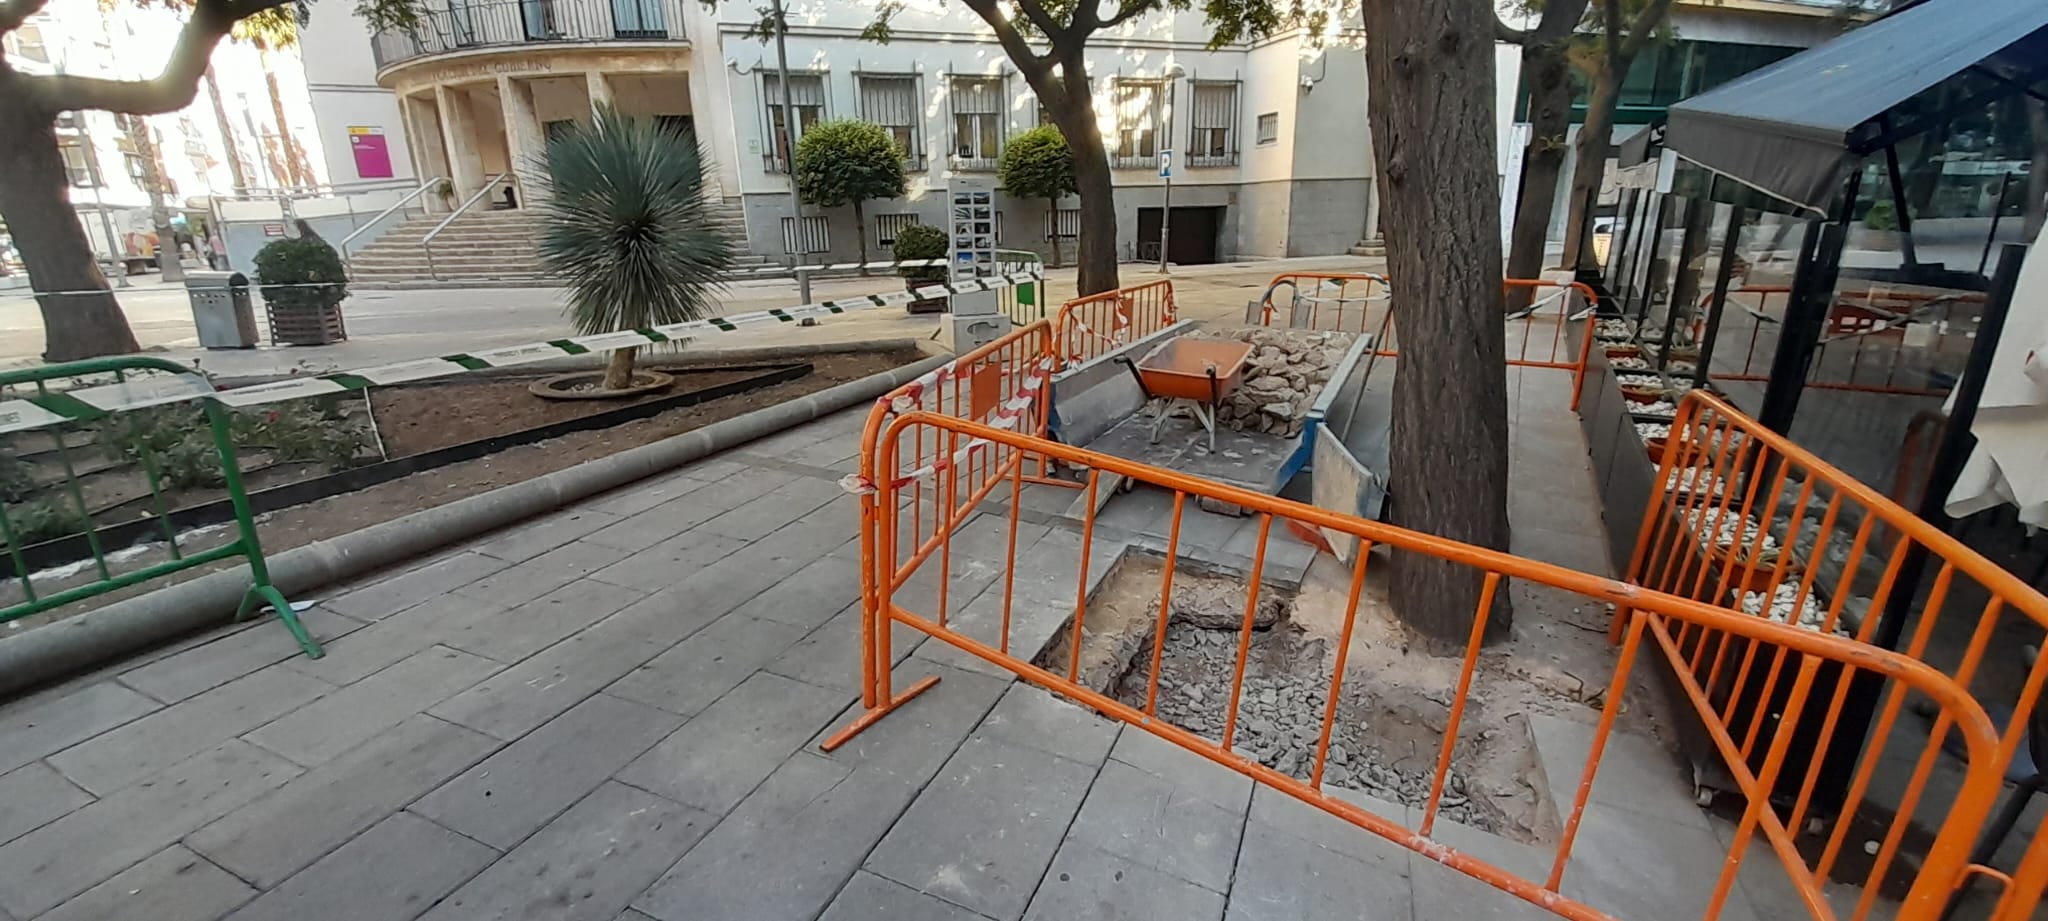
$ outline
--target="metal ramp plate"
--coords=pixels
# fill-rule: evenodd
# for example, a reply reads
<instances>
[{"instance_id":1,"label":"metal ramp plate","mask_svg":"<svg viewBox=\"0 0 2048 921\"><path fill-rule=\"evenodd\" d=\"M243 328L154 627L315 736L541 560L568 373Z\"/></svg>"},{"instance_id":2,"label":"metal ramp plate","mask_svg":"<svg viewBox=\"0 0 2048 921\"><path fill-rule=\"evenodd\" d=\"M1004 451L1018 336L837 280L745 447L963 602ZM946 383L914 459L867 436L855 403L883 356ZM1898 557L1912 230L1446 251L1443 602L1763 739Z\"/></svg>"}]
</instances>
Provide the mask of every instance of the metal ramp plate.
<instances>
[{"instance_id":1,"label":"metal ramp plate","mask_svg":"<svg viewBox=\"0 0 2048 921\"><path fill-rule=\"evenodd\" d=\"M1282 468L1296 450L1299 440L1268 434L1245 433L1220 425L1215 432L1216 446L1213 452L1208 448L1208 432L1196 421L1177 415L1160 425L1158 442L1152 441L1153 409L1126 417L1086 445L1089 450L1269 494L1278 492Z\"/></svg>"}]
</instances>

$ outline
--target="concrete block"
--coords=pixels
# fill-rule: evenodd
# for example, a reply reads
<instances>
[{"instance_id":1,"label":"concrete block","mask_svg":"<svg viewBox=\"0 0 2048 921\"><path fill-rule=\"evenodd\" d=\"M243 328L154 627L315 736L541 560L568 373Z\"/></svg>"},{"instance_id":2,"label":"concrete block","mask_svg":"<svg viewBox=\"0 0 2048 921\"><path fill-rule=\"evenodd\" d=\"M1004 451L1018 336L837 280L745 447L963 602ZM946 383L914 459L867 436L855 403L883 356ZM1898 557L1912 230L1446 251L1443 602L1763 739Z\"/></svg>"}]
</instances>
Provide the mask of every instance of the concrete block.
<instances>
[{"instance_id":1,"label":"concrete block","mask_svg":"<svg viewBox=\"0 0 2048 921\"><path fill-rule=\"evenodd\" d=\"M819 626L860 597L859 560L829 555L804 567L787 579L779 582L740 606L735 612L744 616L761 618L810 629Z\"/></svg>"},{"instance_id":2,"label":"concrete block","mask_svg":"<svg viewBox=\"0 0 2048 921\"><path fill-rule=\"evenodd\" d=\"M1275 829L1320 848L1332 850L1391 873L1405 874L1410 850L1321 809L1268 787L1256 786L1253 793L1249 821ZM1407 828L1413 828L1416 819L1406 807L1343 788L1327 787L1324 794L1334 799L1339 799Z\"/></svg>"},{"instance_id":3,"label":"concrete block","mask_svg":"<svg viewBox=\"0 0 2048 921\"><path fill-rule=\"evenodd\" d=\"M326 655L319 659L294 658L285 660L284 667L340 686L357 682L408 657L420 653L482 621L500 616L507 607L457 594L446 594L426 601L342 637L326 646Z\"/></svg>"},{"instance_id":4,"label":"concrete block","mask_svg":"<svg viewBox=\"0 0 2048 921\"><path fill-rule=\"evenodd\" d=\"M303 657L296 640L274 617L266 616L257 622L225 632L201 644L120 674L120 681L164 702L180 701L277 662ZM319 606L297 613L302 626L324 645L363 626L363 622L348 618Z\"/></svg>"},{"instance_id":5,"label":"concrete block","mask_svg":"<svg viewBox=\"0 0 2048 921\"><path fill-rule=\"evenodd\" d=\"M1703 830L1710 828L1708 816L1696 805L1687 773L1678 756L1653 739L1616 730L1609 735L1591 789L1588 801L1622 808ZM1569 815L1595 734L1595 726L1554 716L1530 715L1530 728L1552 797L1562 818Z\"/></svg>"},{"instance_id":6,"label":"concrete block","mask_svg":"<svg viewBox=\"0 0 2048 921\"><path fill-rule=\"evenodd\" d=\"M835 483L818 478L798 477L704 522L698 527L702 530L750 541L759 539L823 506L828 502L848 495ZM849 523L857 523L857 517L848 518Z\"/></svg>"},{"instance_id":7,"label":"concrete block","mask_svg":"<svg viewBox=\"0 0 2048 921\"><path fill-rule=\"evenodd\" d=\"M863 865L870 872L911 885L1000 921L1020 918L1085 794L1095 772L1086 766L1031 749L983 739L970 739L912 804Z\"/></svg>"},{"instance_id":8,"label":"concrete block","mask_svg":"<svg viewBox=\"0 0 2048 921\"><path fill-rule=\"evenodd\" d=\"M425 715L406 720L370 743L298 777L270 795L241 807L187 837L187 845L259 887L269 888L443 782L480 761L498 745L493 739Z\"/></svg>"},{"instance_id":9,"label":"concrete block","mask_svg":"<svg viewBox=\"0 0 2048 921\"><path fill-rule=\"evenodd\" d=\"M468 585L502 570L508 565L507 561L471 552L462 552L394 576L386 577L321 602L321 607L361 620L378 620L424 601Z\"/></svg>"},{"instance_id":10,"label":"concrete block","mask_svg":"<svg viewBox=\"0 0 2048 921\"><path fill-rule=\"evenodd\" d=\"M803 636L803 628L730 613L633 670L608 688L609 693L685 716L693 716L765 666Z\"/></svg>"},{"instance_id":11,"label":"concrete block","mask_svg":"<svg viewBox=\"0 0 2048 921\"><path fill-rule=\"evenodd\" d=\"M621 784L606 783L440 903L424 917L426 921L501 921L520 918L535 921L609 921L709 831L717 817L683 807Z\"/></svg>"},{"instance_id":12,"label":"concrete block","mask_svg":"<svg viewBox=\"0 0 2048 921\"><path fill-rule=\"evenodd\" d=\"M48 761L74 782L101 797L180 762L219 743L295 711L334 689L328 684L273 665L94 738L51 757Z\"/></svg>"},{"instance_id":13,"label":"concrete block","mask_svg":"<svg viewBox=\"0 0 2048 921\"><path fill-rule=\"evenodd\" d=\"M860 604L856 601L791 647L766 666L766 670L812 684L858 694L860 685ZM910 655L926 637L915 630L897 629L891 633L892 662L900 663Z\"/></svg>"},{"instance_id":14,"label":"concrete block","mask_svg":"<svg viewBox=\"0 0 2048 921\"><path fill-rule=\"evenodd\" d=\"M1157 870L1122 855L1105 852L1070 838L1060 849L1023 916L1028 921L1070 921L1083 918L1099 921L1215 921L1223 917L1226 899L1221 892Z\"/></svg>"},{"instance_id":15,"label":"concrete block","mask_svg":"<svg viewBox=\"0 0 2048 921\"><path fill-rule=\"evenodd\" d=\"M321 764L381 734L436 703L486 678L503 667L494 661L436 645L245 735L249 740L306 766Z\"/></svg>"},{"instance_id":16,"label":"concrete block","mask_svg":"<svg viewBox=\"0 0 2048 921\"><path fill-rule=\"evenodd\" d=\"M0 908L20 917L35 917L146 858L199 827L285 783L299 772L288 762L240 740L229 740L0 847Z\"/></svg>"},{"instance_id":17,"label":"concrete block","mask_svg":"<svg viewBox=\"0 0 2048 921\"><path fill-rule=\"evenodd\" d=\"M1104 764L1068 834L1069 847L1078 842L1136 864L1220 893L1228 891L1245 815L1225 809L1171 783L1114 760Z\"/></svg>"},{"instance_id":18,"label":"concrete block","mask_svg":"<svg viewBox=\"0 0 2048 921\"><path fill-rule=\"evenodd\" d=\"M1019 682L1010 686L976 731L974 735L1032 748L1092 766L1100 766L1107 757L1121 724L1039 688Z\"/></svg>"},{"instance_id":19,"label":"concrete block","mask_svg":"<svg viewBox=\"0 0 2048 921\"><path fill-rule=\"evenodd\" d=\"M617 516L577 506L573 506L542 519L524 522L506 528L472 548L475 552L512 563L522 562L554 549L620 520Z\"/></svg>"},{"instance_id":20,"label":"concrete block","mask_svg":"<svg viewBox=\"0 0 2048 921\"><path fill-rule=\"evenodd\" d=\"M105 680L12 702L0 708L0 738L7 742L0 746L0 771L8 771L74 745L162 708L160 703L114 681Z\"/></svg>"},{"instance_id":21,"label":"concrete block","mask_svg":"<svg viewBox=\"0 0 2048 921\"><path fill-rule=\"evenodd\" d=\"M940 677L940 683L872 725L832 753L820 753L831 761L871 774L897 777L917 788L933 777L990 711L1009 683L941 666L933 666L922 672ZM806 747L815 752L822 739L859 716L863 711L857 699Z\"/></svg>"},{"instance_id":22,"label":"concrete block","mask_svg":"<svg viewBox=\"0 0 2048 921\"><path fill-rule=\"evenodd\" d=\"M207 919L219 917L254 897L258 891L186 848L173 845L69 901L42 917L47 921L168 921L172 919Z\"/></svg>"},{"instance_id":23,"label":"concrete block","mask_svg":"<svg viewBox=\"0 0 2048 921\"><path fill-rule=\"evenodd\" d=\"M590 698L422 798L412 810L461 833L501 848L511 847L680 725L680 720L661 711L601 694Z\"/></svg>"},{"instance_id":24,"label":"concrete block","mask_svg":"<svg viewBox=\"0 0 2048 921\"><path fill-rule=\"evenodd\" d=\"M867 872L857 872L826 910L820 921L983 921L983 917L953 904Z\"/></svg>"},{"instance_id":25,"label":"concrete block","mask_svg":"<svg viewBox=\"0 0 2048 921\"><path fill-rule=\"evenodd\" d=\"M1162 778L1230 812L1242 814L1248 809L1253 785L1249 777L1231 770L1135 727L1126 727L1118 736L1109 757L1156 777Z\"/></svg>"},{"instance_id":26,"label":"concrete block","mask_svg":"<svg viewBox=\"0 0 2048 921\"><path fill-rule=\"evenodd\" d=\"M744 541L703 532L687 531L635 553L591 576L594 581L636 588L649 592L665 588L708 569L744 546Z\"/></svg>"},{"instance_id":27,"label":"concrete block","mask_svg":"<svg viewBox=\"0 0 2048 921\"><path fill-rule=\"evenodd\" d=\"M720 815L728 811L817 731L821 723L846 699L844 694L758 671L620 772L618 779L684 804Z\"/></svg>"},{"instance_id":28,"label":"concrete block","mask_svg":"<svg viewBox=\"0 0 2048 921\"><path fill-rule=\"evenodd\" d=\"M444 633L443 641L450 646L506 663L516 663L645 597L645 592L586 579L575 581L499 615L454 625Z\"/></svg>"},{"instance_id":29,"label":"concrete block","mask_svg":"<svg viewBox=\"0 0 2048 921\"><path fill-rule=\"evenodd\" d=\"M1225 916L1230 921L1404 921L1411 918L1412 904L1410 883L1405 875L1296 837L1260 822L1248 824Z\"/></svg>"},{"instance_id":30,"label":"concrete block","mask_svg":"<svg viewBox=\"0 0 2048 921\"><path fill-rule=\"evenodd\" d=\"M498 852L410 813L396 813L228 917L230 921L355 921L359 919L411 919L497 859Z\"/></svg>"},{"instance_id":31,"label":"concrete block","mask_svg":"<svg viewBox=\"0 0 2048 921\"><path fill-rule=\"evenodd\" d=\"M94 797L67 781L53 769L39 763L30 763L0 776L0 843L11 841L94 801Z\"/></svg>"}]
</instances>

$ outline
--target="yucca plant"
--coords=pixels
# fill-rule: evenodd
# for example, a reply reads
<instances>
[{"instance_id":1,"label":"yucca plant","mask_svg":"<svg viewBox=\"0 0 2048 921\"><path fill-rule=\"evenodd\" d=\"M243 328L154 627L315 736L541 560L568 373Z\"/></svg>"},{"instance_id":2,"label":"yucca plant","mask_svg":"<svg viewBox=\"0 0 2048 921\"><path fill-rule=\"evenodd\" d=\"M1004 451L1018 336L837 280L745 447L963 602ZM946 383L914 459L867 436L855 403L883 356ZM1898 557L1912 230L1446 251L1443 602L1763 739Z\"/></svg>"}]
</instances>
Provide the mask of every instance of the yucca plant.
<instances>
[{"instance_id":1,"label":"yucca plant","mask_svg":"<svg viewBox=\"0 0 2048 921\"><path fill-rule=\"evenodd\" d=\"M579 333L587 335L655 326L703 318L714 304L712 296L734 263L735 244L721 229L706 196L705 170L710 157L652 119L627 116L608 106L600 106L589 124L553 137L547 147L547 193L538 204L541 215L539 254L544 268L570 289L566 313ZM614 349L602 385L609 391L631 387L636 348Z\"/></svg>"}]
</instances>

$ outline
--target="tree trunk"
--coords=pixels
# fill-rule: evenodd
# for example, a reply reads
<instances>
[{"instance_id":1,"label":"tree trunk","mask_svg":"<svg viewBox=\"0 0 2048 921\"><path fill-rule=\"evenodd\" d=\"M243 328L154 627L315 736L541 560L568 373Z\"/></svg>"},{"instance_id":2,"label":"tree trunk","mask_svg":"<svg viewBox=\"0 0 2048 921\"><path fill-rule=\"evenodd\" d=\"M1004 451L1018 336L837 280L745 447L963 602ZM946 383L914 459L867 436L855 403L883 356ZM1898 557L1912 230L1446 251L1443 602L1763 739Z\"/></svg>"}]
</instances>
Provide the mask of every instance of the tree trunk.
<instances>
[{"instance_id":1,"label":"tree trunk","mask_svg":"<svg viewBox=\"0 0 2048 921\"><path fill-rule=\"evenodd\" d=\"M2027 101L2027 113L2033 147L2028 179L2023 240L2031 244L2038 238L2048 215L2048 102L2036 99Z\"/></svg>"},{"instance_id":2,"label":"tree trunk","mask_svg":"<svg viewBox=\"0 0 2048 921\"><path fill-rule=\"evenodd\" d=\"M0 146L0 219L6 222L30 277L32 289L38 292L94 292L38 295L37 300L45 330L45 361L62 361L139 351L138 345L98 266L82 225L66 194L67 175L54 130L54 114L35 106L10 75L0 71L0 136L9 140Z\"/></svg>"},{"instance_id":3,"label":"tree trunk","mask_svg":"<svg viewBox=\"0 0 2048 921\"><path fill-rule=\"evenodd\" d=\"M1563 264L1572 267L1587 267L1595 257L1590 244L1593 208L1602 185L1612 138L1614 110L1618 95L1618 81L1629 65L1624 61L1619 67L1602 71L1592 77L1587 112L1575 143L1573 180L1571 185Z\"/></svg>"},{"instance_id":4,"label":"tree trunk","mask_svg":"<svg viewBox=\"0 0 2048 921\"><path fill-rule=\"evenodd\" d=\"M240 157L233 127L224 107L218 83L210 64L204 74L204 81L215 115L232 180L234 194L245 194L249 186Z\"/></svg>"},{"instance_id":5,"label":"tree trunk","mask_svg":"<svg viewBox=\"0 0 2048 921\"><path fill-rule=\"evenodd\" d=\"M856 200L851 204L856 220L857 242L860 266L859 273L864 276L869 274L868 264L868 253L866 232L867 228L865 221L862 201Z\"/></svg>"},{"instance_id":6,"label":"tree trunk","mask_svg":"<svg viewBox=\"0 0 2048 921\"><path fill-rule=\"evenodd\" d=\"M1527 144L1517 209L1512 229L1506 274L1510 278L1535 278L1543 271L1547 237L1566 148L1572 92L1563 44L1537 41L1532 35L1523 48L1523 72L1530 89L1530 136ZM1525 309L1537 291L1520 286L1507 292L1506 310Z\"/></svg>"},{"instance_id":7,"label":"tree trunk","mask_svg":"<svg viewBox=\"0 0 2048 921\"><path fill-rule=\"evenodd\" d=\"M159 151L147 120L140 116L120 116L131 144L144 164L143 184L150 201L153 229L156 236L156 259L162 280L168 282L182 282L185 276L181 261L181 252L176 240L165 198L164 170Z\"/></svg>"},{"instance_id":8,"label":"tree trunk","mask_svg":"<svg viewBox=\"0 0 2048 921\"><path fill-rule=\"evenodd\" d=\"M303 150L290 130L281 93L269 50L260 48L259 52L279 138L280 147L290 185L296 188L305 188L313 185L311 171Z\"/></svg>"},{"instance_id":9,"label":"tree trunk","mask_svg":"<svg viewBox=\"0 0 2048 921\"><path fill-rule=\"evenodd\" d=\"M637 351L637 347L623 347L612 350L607 364L602 386L608 390L623 390L632 386L634 375L635 356Z\"/></svg>"},{"instance_id":10,"label":"tree trunk","mask_svg":"<svg viewBox=\"0 0 2048 921\"><path fill-rule=\"evenodd\" d=\"M1394 384L1390 492L1391 514L1397 525L1479 546L1507 550L1508 431L1499 239L1494 126L1492 10L1487 0L1381 0L1364 4L1368 77L1376 92L1369 114L1379 173L1384 179L1389 274L1398 280L1392 303L1403 347ZM1434 646L1463 647L1480 601L1484 575L1476 569L1416 553L1395 553L1391 601L1399 617ZM1505 637L1510 625L1505 593L1497 593L1486 636Z\"/></svg>"},{"instance_id":11,"label":"tree trunk","mask_svg":"<svg viewBox=\"0 0 2048 921\"><path fill-rule=\"evenodd\" d=\"M1058 209L1058 200L1054 198L1048 198L1048 224L1051 229L1049 240L1052 252L1052 266L1056 267L1061 264L1061 254L1059 242Z\"/></svg>"},{"instance_id":12,"label":"tree trunk","mask_svg":"<svg viewBox=\"0 0 2048 921\"><path fill-rule=\"evenodd\" d=\"M1048 109L1066 139L1073 157L1075 178L1080 202L1080 220L1077 262L1077 296L1082 297L1118 288L1117 234L1112 172L1092 101L1084 88L1068 93L1062 104ZM1079 60L1064 68L1062 73L1083 73Z\"/></svg>"}]
</instances>

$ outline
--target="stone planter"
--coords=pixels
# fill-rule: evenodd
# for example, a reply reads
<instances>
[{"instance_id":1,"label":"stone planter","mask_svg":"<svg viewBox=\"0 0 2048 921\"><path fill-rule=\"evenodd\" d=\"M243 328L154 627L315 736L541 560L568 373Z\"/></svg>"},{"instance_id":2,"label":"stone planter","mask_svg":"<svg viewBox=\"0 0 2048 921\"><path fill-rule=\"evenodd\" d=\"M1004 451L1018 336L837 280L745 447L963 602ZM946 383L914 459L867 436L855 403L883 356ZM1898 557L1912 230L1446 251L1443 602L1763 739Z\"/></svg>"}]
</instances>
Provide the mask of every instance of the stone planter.
<instances>
[{"instance_id":1,"label":"stone planter","mask_svg":"<svg viewBox=\"0 0 2048 921\"><path fill-rule=\"evenodd\" d=\"M347 338L343 313L338 302L314 306L268 307L267 313L272 344L317 346L342 341Z\"/></svg>"}]
</instances>

